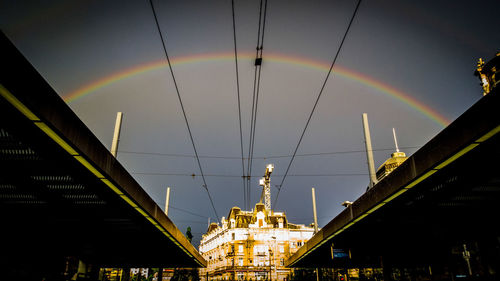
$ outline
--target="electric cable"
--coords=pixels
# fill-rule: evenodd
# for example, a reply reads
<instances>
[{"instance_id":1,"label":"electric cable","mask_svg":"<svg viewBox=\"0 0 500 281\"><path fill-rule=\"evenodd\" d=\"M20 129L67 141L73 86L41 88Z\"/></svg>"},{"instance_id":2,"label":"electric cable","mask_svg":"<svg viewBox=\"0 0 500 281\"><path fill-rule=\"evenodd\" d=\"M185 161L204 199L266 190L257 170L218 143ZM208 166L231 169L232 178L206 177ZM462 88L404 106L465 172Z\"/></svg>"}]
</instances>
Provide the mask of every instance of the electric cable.
<instances>
[{"instance_id":1,"label":"electric cable","mask_svg":"<svg viewBox=\"0 0 500 281\"><path fill-rule=\"evenodd\" d=\"M242 174L245 174L244 156L243 145L242 125L241 116L241 105L240 96L239 73L238 62L237 43L236 30L235 17L235 13L234 0L231 1L232 11L232 19L233 31L234 51L235 63L236 85L237 90L238 112L239 127L240 139L241 157L242 167ZM245 186L246 181L244 177L242 177L243 188L244 204L246 207L247 203L247 190L246 184Z\"/></svg>"},{"instance_id":2,"label":"electric cable","mask_svg":"<svg viewBox=\"0 0 500 281\"><path fill-rule=\"evenodd\" d=\"M311 119L314 113L325 87L340 52L347 36L349 32L350 28L355 17L362 0L358 0L358 2L353 13L351 17L348 25L338 48L331 65L317 97L313 107L298 142L288 166L280 184L278 190L273 206L277 206L276 205L278 199L289 170L292 164L299 147L307 129Z\"/></svg>"},{"instance_id":3,"label":"electric cable","mask_svg":"<svg viewBox=\"0 0 500 281\"><path fill-rule=\"evenodd\" d=\"M171 209L186 213L190 214L194 216L202 217L203 218L207 218L208 220L208 217L206 216L191 212L191 211L176 207L172 206L169 206L169 209Z\"/></svg>"},{"instance_id":4,"label":"electric cable","mask_svg":"<svg viewBox=\"0 0 500 281\"><path fill-rule=\"evenodd\" d=\"M251 175L252 171L253 161L253 156L255 141L256 125L258 109L258 102L260 90L261 71L261 67L263 56L263 46L265 31L265 26L267 14L267 0L262 0L261 0L259 10L258 35L257 42L255 64L253 90L252 104L251 125L249 145L249 149L247 169L247 175ZM251 183L250 181L250 177L247 177L248 197L248 204L247 209L251 208L250 207L250 195L251 197L250 188ZM265 1L264 9L262 11L263 1Z\"/></svg>"},{"instance_id":5,"label":"electric cable","mask_svg":"<svg viewBox=\"0 0 500 281\"><path fill-rule=\"evenodd\" d=\"M192 158L196 158L196 155L184 154L171 154L167 153L145 152L131 151L117 150L122 154L134 154L141 155L162 156L169 157ZM296 154L295 157L321 156L328 155L348 154L361 153L365 153L367 150L347 150L345 151L322 152L312 153ZM204 156L200 155L199 158L214 159L237 160L242 159L238 156L228 156L206 155ZM294 155L277 155L263 156L253 157L253 159L259 159L264 160L268 159L289 158ZM406 147L400 147L399 146L400 150L421 148L423 146L408 146ZM382 148L380 149L372 149L372 151L393 151L395 148Z\"/></svg>"},{"instance_id":6,"label":"electric cable","mask_svg":"<svg viewBox=\"0 0 500 281\"><path fill-rule=\"evenodd\" d=\"M369 173L339 173L337 174L288 174L287 177L328 177L349 176L365 176ZM195 177L200 175L185 173L165 173L157 172L159 173L153 172L130 172L130 174L137 175L161 176L176 176ZM241 175L235 175L213 174L205 174L204 177L211 177L234 178L241 178ZM260 175L254 175L248 176L248 175L244 177L257 178L262 176ZM276 177L280 177L284 175L277 174Z\"/></svg>"},{"instance_id":7,"label":"electric cable","mask_svg":"<svg viewBox=\"0 0 500 281\"><path fill-rule=\"evenodd\" d=\"M193 136L190 128L186 113L175 77L168 54L166 47L165 41L163 37L154 6L151 0L149 0L154 17L157 28L159 33L163 48L168 64L171 75L182 111L184 118L188 131L193 148L197 161L204 185L202 186L205 188L218 222L219 222L219 217L216 210L215 206L208 188L203 172L200 160L199 159Z\"/></svg>"}]
</instances>

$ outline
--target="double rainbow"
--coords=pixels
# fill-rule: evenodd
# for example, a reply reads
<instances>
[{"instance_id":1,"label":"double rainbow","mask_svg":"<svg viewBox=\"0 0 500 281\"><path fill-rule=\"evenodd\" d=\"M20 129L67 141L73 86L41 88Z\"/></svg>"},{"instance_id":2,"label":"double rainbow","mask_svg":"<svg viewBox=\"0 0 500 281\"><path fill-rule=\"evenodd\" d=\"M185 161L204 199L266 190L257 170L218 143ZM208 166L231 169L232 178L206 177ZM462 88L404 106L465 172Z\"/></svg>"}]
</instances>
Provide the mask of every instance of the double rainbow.
<instances>
[{"instance_id":1,"label":"double rainbow","mask_svg":"<svg viewBox=\"0 0 500 281\"><path fill-rule=\"evenodd\" d=\"M406 93L380 81L375 80L371 77L341 66L336 66L333 71L334 75L349 79L376 90L407 105L435 122L443 127L447 126L451 121L435 110ZM99 89L111 84L125 79L129 77L166 67L168 67L166 60L160 60L134 66L130 68L117 72L90 83L74 91L67 94L63 97L66 102L70 103L75 101L94 92ZM265 60L267 61L294 65L325 71L329 71L330 65L323 62L296 56L290 56L274 53L266 53ZM228 60L234 60L234 53L229 52L227 53L217 53L201 54L172 58L171 61L172 66L201 63L206 62ZM241 53L237 55L239 60L250 60L254 59L254 53Z\"/></svg>"}]
</instances>

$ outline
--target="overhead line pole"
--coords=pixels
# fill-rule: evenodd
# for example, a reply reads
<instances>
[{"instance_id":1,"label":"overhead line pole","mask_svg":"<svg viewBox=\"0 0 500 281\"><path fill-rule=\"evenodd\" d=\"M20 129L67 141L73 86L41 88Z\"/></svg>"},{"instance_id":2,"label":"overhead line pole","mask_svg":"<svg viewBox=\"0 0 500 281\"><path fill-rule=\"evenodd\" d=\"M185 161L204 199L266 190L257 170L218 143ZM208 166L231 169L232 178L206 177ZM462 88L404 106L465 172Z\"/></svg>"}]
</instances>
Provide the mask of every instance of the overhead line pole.
<instances>
[{"instance_id":1,"label":"overhead line pole","mask_svg":"<svg viewBox=\"0 0 500 281\"><path fill-rule=\"evenodd\" d=\"M168 215L169 206L170 196L170 187L167 187L166 196L165 211L165 215L169 216Z\"/></svg>"},{"instance_id":2,"label":"overhead line pole","mask_svg":"<svg viewBox=\"0 0 500 281\"><path fill-rule=\"evenodd\" d=\"M299 147L307 129L312 117L314 113L320 98L323 92L327 82L332 72L334 66L344 43L354 19L362 0L358 0L358 2L352 15L346 30L341 41L331 65L318 95L308 119L300 137L291 159L282 180L280 185L273 205L276 206L277 201L279 197L280 192L282 189L287 175L292 164Z\"/></svg>"},{"instance_id":3,"label":"overhead line pole","mask_svg":"<svg viewBox=\"0 0 500 281\"><path fill-rule=\"evenodd\" d=\"M168 54L166 47L165 41L162 34L152 0L149 0L154 17L157 28L159 33L163 48L168 64L169 68L179 101L188 131L189 135L193 148L195 154L202 179L204 184L203 186L206 191L215 214L219 223L220 221L214 203L209 191L203 172L201 164L190 127L188 121L186 112L180 94L179 88L177 84L171 63Z\"/></svg>"},{"instance_id":4,"label":"overhead line pole","mask_svg":"<svg viewBox=\"0 0 500 281\"><path fill-rule=\"evenodd\" d=\"M111 149L111 153L116 159L117 155L118 147L120 138L121 128L123 113L121 112L117 112L116 120L115 125L112 143Z\"/></svg>"},{"instance_id":5,"label":"overhead line pole","mask_svg":"<svg viewBox=\"0 0 500 281\"><path fill-rule=\"evenodd\" d=\"M373 149L372 151L371 137L370 133L368 120L367 113L363 113L362 116L363 125L365 141L366 153L369 176L370 181L369 182L369 188L372 188L377 182L377 180L374 166Z\"/></svg>"}]
</instances>

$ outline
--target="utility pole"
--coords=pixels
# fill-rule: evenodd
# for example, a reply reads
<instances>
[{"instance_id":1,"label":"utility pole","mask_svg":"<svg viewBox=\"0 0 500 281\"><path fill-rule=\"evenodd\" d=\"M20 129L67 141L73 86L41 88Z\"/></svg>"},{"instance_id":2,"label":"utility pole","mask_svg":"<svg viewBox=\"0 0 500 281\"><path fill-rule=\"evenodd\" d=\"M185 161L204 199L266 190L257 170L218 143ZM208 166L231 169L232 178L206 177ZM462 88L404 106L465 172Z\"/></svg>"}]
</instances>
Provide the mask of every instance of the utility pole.
<instances>
[{"instance_id":1,"label":"utility pole","mask_svg":"<svg viewBox=\"0 0 500 281\"><path fill-rule=\"evenodd\" d=\"M315 193L315 189L313 186L312 191L312 201L313 207L314 225L314 233L315 235L318 231L317 214L316 204Z\"/></svg>"},{"instance_id":2,"label":"utility pole","mask_svg":"<svg viewBox=\"0 0 500 281\"><path fill-rule=\"evenodd\" d=\"M111 153L116 159L118 147L119 143L121 128L121 126L123 114L122 112L117 112L116 123L115 121L115 126L112 143L111 149Z\"/></svg>"},{"instance_id":3,"label":"utility pole","mask_svg":"<svg viewBox=\"0 0 500 281\"><path fill-rule=\"evenodd\" d=\"M314 225L314 233L315 235L318 231L317 213L316 204L315 193L315 189L316 188L312 187L312 199L313 207ZM316 281L319 281L319 268L316 268Z\"/></svg>"},{"instance_id":4,"label":"utility pole","mask_svg":"<svg viewBox=\"0 0 500 281\"><path fill-rule=\"evenodd\" d=\"M269 163L266 167L266 169L264 177L260 179L260 185L263 186L264 199L265 209L267 210L271 210L271 200L270 181L270 176L274 169L274 165ZM262 202L262 198L261 196L261 200Z\"/></svg>"},{"instance_id":5,"label":"utility pole","mask_svg":"<svg viewBox=\"0 0 500 281\"><path fill-rule=\"evenodd\" d=\"M169 216L168 215L169 205L170 191L170 187L167 187L166 197L165 208L165 215Z\"/></svg>"},{"instance_id":6,"label":"utility pole","mask_svg":"<svg viewBox=\"0 0 500 281\"><path fill-rule=\"evenodd\" d=\"M369 172L370 177L369 188L372 188L377 182L374 165L373 154L373 152L369 127L367 114L363 112L362 116L364 131L367 160Z\"/></svg>"},{"instance_id":7,"label":"utility pole","mask_svg":"<svg viewBox=\"0 0 500 281\"><path fill-rule=\"evenodd\" d=\"M168 218L169 203L170 193L170 187L167 187L166 195L165 210L165 214ZM161 266L158 270L157 281L163 281L163 269Z\"/></svg>"}]
</instances>

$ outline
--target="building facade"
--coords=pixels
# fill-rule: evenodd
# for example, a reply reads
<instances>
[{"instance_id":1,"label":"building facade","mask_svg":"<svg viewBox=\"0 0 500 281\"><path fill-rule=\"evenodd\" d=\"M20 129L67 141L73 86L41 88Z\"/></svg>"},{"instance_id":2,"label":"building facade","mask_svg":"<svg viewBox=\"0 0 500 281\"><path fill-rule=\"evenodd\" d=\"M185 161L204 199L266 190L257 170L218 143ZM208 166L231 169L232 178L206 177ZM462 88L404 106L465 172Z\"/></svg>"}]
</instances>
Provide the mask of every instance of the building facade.
<instances>
[{"instance_id":1,"label":"building facade","mask_svg":"<svg viewBox=\"0 0 500 281\"><path fill-rule=\"evenodd\" d=\"M313 236L314 227L294 224L288 222L285 213L266 209L264 203L257 203L253 211L244 211L237 207L233 207L230 211L227 219L223 217L220 225L213 223L209 226L207 233L203 235L200 243L199 250L208 263L206 269L200 269L200 277L202 281L215 280L269 280L284 281L289 280L290 269L284 267L284 261L301 247L308 240Z\"/></svg>"},{"instance_id":2,"label":"building facade","mask_svg":"<svg viewBox=\"0 0 500 281\"><path fill-rule=\"evenodd\" d=\"M408 159L408 158L404 152L400 152L398 148L398 150L390 155L392 156L386 160L378 169L376 173L377 181L380 181L388 175L398 167L405 161Z\"/></svg>"}]
</instances>

